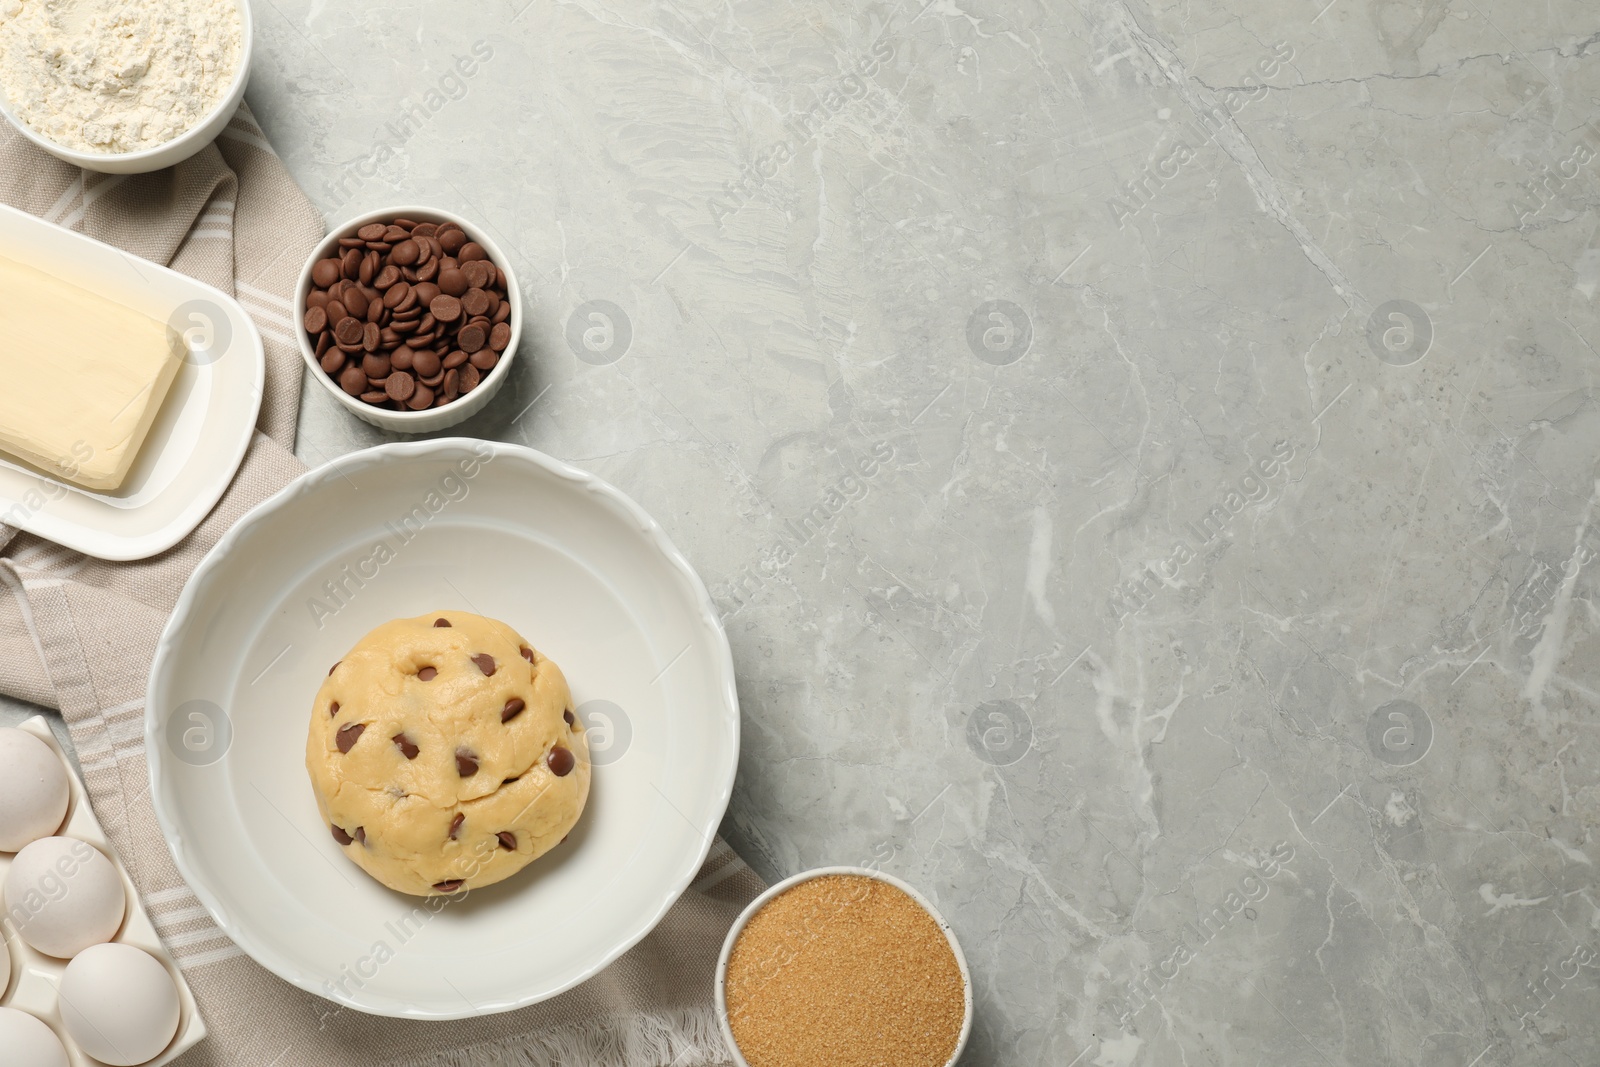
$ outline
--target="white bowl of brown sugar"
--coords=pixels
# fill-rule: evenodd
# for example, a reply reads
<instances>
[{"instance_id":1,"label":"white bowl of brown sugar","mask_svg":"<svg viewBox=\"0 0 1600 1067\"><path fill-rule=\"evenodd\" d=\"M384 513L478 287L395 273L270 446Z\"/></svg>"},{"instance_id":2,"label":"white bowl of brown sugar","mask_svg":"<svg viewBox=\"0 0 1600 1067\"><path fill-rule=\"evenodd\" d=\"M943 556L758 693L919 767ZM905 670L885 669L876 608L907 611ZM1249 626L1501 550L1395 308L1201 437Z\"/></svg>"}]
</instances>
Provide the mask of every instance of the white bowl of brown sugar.
<instances>
[{"instance_id":1,"label":"white bowl of brown sugar","mask_svg":"<svg viewBox=\"0 0 1600 1067\"><path fill-rule=\"evenodd\" d=\"M733 925L721 950L716 975L716 1002L724 1040L737 1067L950 1067L960 1057L971 1031L973 1012L971 982L965 959L950 927L927 900L911 886L877 870L839 866L811 870L777 883L752 902Z\"/></svg>"}]
</instances>

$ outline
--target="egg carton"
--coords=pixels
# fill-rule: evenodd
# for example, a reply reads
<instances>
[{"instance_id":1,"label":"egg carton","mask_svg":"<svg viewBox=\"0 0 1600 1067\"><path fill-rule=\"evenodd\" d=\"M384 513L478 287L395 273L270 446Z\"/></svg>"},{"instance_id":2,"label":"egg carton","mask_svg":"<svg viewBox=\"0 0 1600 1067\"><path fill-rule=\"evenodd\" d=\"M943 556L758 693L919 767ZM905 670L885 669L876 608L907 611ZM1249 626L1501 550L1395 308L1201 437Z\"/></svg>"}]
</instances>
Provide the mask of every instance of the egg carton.
<instances>
[{"instance_id":1,"label":"egg carton","mask_svg":"<svg viewBox=\"0 0 1600 1067\"><path fill-rule=\"evenodd\" d=\"M180 1006L179 1030L165 1051L140 1067L159 1067L169 1063L203 1039L207 1032L192 992L176 964L159 939L133 883L94 814L81 779L56 740L44 718L36 716L22 723L20 728L45 742L57 755L68 774L70 789L68 815L57 835L85 841L102 851L114 864L122 880L127 904L123 925L111 940L143 949L164 966L176 984ZM63 1042L71 1067L96 1067L99 1063L81 1050L66 1031L59 1009L58 986L68 961L38 953L18 937L8 921L0 920L11 959L9 978L0 994L0 1005L23 1010L46 1022ZM0 884L9 870L14 854L0 852Z\"/></svg>"}]
</instances>

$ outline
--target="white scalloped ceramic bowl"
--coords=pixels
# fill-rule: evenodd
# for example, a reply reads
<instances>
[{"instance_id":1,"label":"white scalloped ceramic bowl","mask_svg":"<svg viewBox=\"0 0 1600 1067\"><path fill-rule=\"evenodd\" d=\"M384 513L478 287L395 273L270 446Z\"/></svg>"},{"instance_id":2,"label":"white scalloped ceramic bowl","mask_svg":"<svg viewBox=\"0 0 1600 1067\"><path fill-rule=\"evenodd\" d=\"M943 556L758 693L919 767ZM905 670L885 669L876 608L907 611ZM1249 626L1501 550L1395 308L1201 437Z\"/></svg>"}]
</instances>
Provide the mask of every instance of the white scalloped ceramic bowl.
<instances>
[{"instance_id":1,"label":"white scalloped ceramic bowl","mask_svg":"<svg viewBox=\"0 0 1600 1067\"><path fill-rule=\"evenodd\" d=\"M102 173L125 174L145 173L173 166L191 157L213 141L233 117L244 97L249 76L253 41L253 16L248 0L237 0L241 21L241 36L239 65L226 91L215 106L195 125L176 138L151 148L135 152L103 153L81 151L59 144L35 130L17 116L0 89L0 112L21 134L47 152L75 166Z\"/></svg>"},{"instance_id":2,"label":"white scalloped ceramic bowl","mask_svg":"<svg viewBox=\"0 0 1600 1067\"><path fill-rule=\"evenodd\" d=\"M799 884L829 875L851 875L869 878L894 886L904 892L926 911L945 935L960 971L964 994L964 1019L954 1050L944 1067L953 1067L961 1057L969 1040L973 1023L974 1009L971 976L963 953L952 929L935 907L915 888L902 880L875 869L849 866L829 866L801 872L770 887L748 905L735 921L725 938L719 957L715 977L715 1005L724 1042L736 1067L751 1067L740 1050L729 1023L726 996L726 973L731 950L751 918L773 899Z\"/></svg>"},{"instance_id":3,"label":"white scalloped ceramic bowl","mask_svg":"<svg viewBox=\"0 0 1600 1067\"><path fill-rule=\"evenodd\" d=\"M158 645L146 699L146 744L155 810L180 871L223 931L260 964L301 988L364 1012L417 1019L459 1018L513 1009L554 996L594 975L653 929L700 868L729 799L738 753L739 719L729 647L703 584L654 521L617 490L590 475L521 446L451 438L373 447L307 473L244 517L203 560L186 587ZM505 620L561 666L589 729L594 771L589 802L570 839L517 875L456 900L408 897L386 889L346 860L320 819L302 761L311 702L329 667L372 627L393 618L450 607Z\"/></svg>"}]
</instances>

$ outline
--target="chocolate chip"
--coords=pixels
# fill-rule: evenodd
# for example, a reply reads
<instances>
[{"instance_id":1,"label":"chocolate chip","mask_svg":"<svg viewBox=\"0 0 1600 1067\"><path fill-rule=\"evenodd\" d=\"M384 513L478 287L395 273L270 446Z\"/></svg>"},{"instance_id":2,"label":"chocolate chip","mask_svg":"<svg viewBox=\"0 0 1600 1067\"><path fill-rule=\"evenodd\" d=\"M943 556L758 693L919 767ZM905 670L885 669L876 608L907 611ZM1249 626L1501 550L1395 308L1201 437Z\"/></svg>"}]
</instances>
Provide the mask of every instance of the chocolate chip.
<instances>
[{"instance_id":1,"label":"chocolate chip","mask_svg":"<svg viewBox=\"0 0 1600 1067\"><path fill-rule=\"evenodd\" d=\"M412 375L404 370L392 370L390 375L385 384L385 393L390 399L400 402L408 400L416 390L416 382Z\"/></svg>"},{"instance_id":2,"label":"chocolate chip","mask_svg":"<svg viewBox=\"0 0 1600 1067\"><path fill-rule=\"evenodd\" d=\"M421 256L421 250L415 240L405 239L394 246L390 257L392 262L403 267L415 264Z\"/></svg>"},{"instance_id":3,"label":"chocolate chip","mask_svg":"<svg viewBox=\"0 0 1600 1067\"><path fill-rule=\"evenodd\" d=\"M475 367L481 372L486 373L494 368L499 358L498 354L491 349L485 348L472 353L469 358L471 365Z\"/></svg>"},{"instance_id":4,"label":"chocolate chip","mask_svg":"<svg viewBox=\"0 0 1600 1067\"><path fill-rule=\"evenodd\" d=\"M332 836L339 845L344 846L352 844L355 839L349 834L341 828L336 825L332 825L331 830Z\"/></svg>"},{"instance_id":5,"label":"chocolate chip","mask_svg":"<svg viewBox=\"0 0 1600 1067\"><path fill-rule=\"evenodd\" d=\"M438 322L448 323L456 321L461 315L463 306L462 301L454 296L441 294L428 304L430 311ZM307 312L308 320L312 312Z\"/></svg>"},{"instance_id":6,"label":"chocolate chip","mask_svg":"<svg viewBox=\"0 0 1600 1067\"><path fill-rule=\"evenodd\" d=\"M439 373L442 365L440 357L430 350L414 352L413 363L413 368L417 376L425 380Z\"/></svg>"},{"instance_id":7,"label":"chocolate chip","mask_svg":"<svg viewBox=\"0 0 1600 1067\"><path fill-rule=\"evenodd\" d=\"M411 410L423 410L433 405L434 398L433 389L425 385L419 385L406 403L407 408Z\"/></svg>"},{"instance_id":8,"label":"chocolate chip","mask_svg":"<svg viewBox=\"0 0 1600 1067\"><path fill-rule=\"evenodd\" d=\"M407 760L414 760L419 754L419 747L410 740L406 734L402 732L393 736L392 740L399 748Z\"/></svg>"},{"instance_id":9,"label":"chocolate chip","mask_svg":"<svg viewBox=\"0 0 1600 1067\"><path fill-rule=\"evenodd\" d=\"M504 779L502 783L502 787L512 784L520 780L520 776Z\"/></svg>"},{"instance_id":10,"label":"chocolate chip","mask_svg":"<svg viewBox=\"0 0 1600 1067\"><path fill-rule=\"evenodd\" d=\"M514 833L507 831L501 831L496 836L501 848L510 851L515 851L516 847L516 838Z\"/></svg>"},{"instance_id":11,"label":"chocolate chip","mask_svg":"<svg viewBox=\"0 0 1600 1067\"><path fill-rule=\"evenodd\" d=\"M534 653L532 649L526 646L520 647L520 653L524 659L531 663L534 662Z\"/></svg>"},{"instance_id":12,"label":"chocolate chip","mask_svg":"<svg viewBox=\"0 0 1600 1067\"><path fill-rule=\"evenodd\" d=\"M463 813L457 813L452 821L449 832L449 839L454 840L458 839L458 833L464 822L465 817Z\"/></svg>"},{"instance_id":13,"label":"chocolate chip","mask_svg":"<svg viewBox=\"0 0 1600 1067\"><path fill-rule=\"evenodd\" d=\"M471 287L469 280L464 272L457 268L442 269L437 278L437 283L442 293L454 297L460 297Z\"/></svg>"},{"instance_id":14,"label":"chocolate chip","mask_svg":"<svg viewBox=\"0 0 1600 1067\"><path fill-rule=\"evenodd\" d=\"M349 366L341 373L339 381L341 388L351 396L358 396L367 390L368 382L366 375L359 366Z\"/></svg>"},{"instance_id":15,"label":"chocolate chip","mask_svg":"<svg viewBox=\"0 0 1600 1067\"><path fill-rule=\"evenodd\" d=\"M338 661L329 669L328 675L331 676L334 671L339 666L342 661Z\"/></svg>"},{"instance_id":16,"label":"chocolate chip","mask_svg":"<svg viewBox=\"0 0 1600 1067\"><path fill-rule=\"evenodd\" d=\"M330 703L330 717L336 717L340 708L340 704L337 700Z\"/></svg>"},{"instance_id":17,"label":"chocolate chip","mask_svg":"<svg viewBox=\"0 0 1600 1067\"><path fill-rule=\"evenodd\" d=\"M367 836L364 830L364 826L358 826L353 834L356 841L364 845L365 845Z\"/></svg>"},{"instance_id":18,"label":"chocolate chip","mask_svg":"<svg viewBox=\"0 0 1600 1067\"><path fill-rule=\"evenodd\" d=\"M445 618L442 617L435 620L433 624L433 628L451 628L452 624Z\"/></svg>"},{"instance_id":19,"label":"chocolate chip","mask_svg":"<svg viewBox=\"0 0 1600 1067\"><path fill-rule=\"evenodd\" d=\"M469 317L484 316L489 310L489 296L484 290L475 287L469 289L462 297L458 304L459 309L464 311Z\"/></svg>"},{"instance_id":20,"label":"chocolate chip","mask_svg":"<svg viewBox=\"0 0 1600 1067\"><path fill-rule=\"evenodd\" d=\"M569 709L563 711L563 717L568 726L571 726L575 724L575 717L573 711Z\"/></svg>"},{"instance_id":21,"label":"chocolate chip","mask_svg":"<svg viewBox=\"0 0 1600 1067\"><path fill-rule=\"evenodd\" d=\"M487 253L479 243L469 241L460 248L456 255L457 259L462 262L487 260Z\"/></svg>"},{"instance_id":22,"label":"chocolate chip","mask_svg":"<svg viewBox=\"0 0 1600 1067\"><path fill-rule=\"evenodd\" d=\"M458 228L440 232L438 238L442 250L448 255L455 256L467 242L466 234Z\"/></svg>"},{"instance_id":23,"label":"chocolate chip","mask_svg":"<svg viewBox=\"0 0 1600 1067\"><path fill-rule=\"evenodd\" d=\"M461 889L464 884L464 880L460 879L452 879L433 884L432 888L442 893L453 893Z\"/></svg>"},{"instance_id":24,"label":"chocolate chip","mask_svg":"<svg viewBox=\"0 0 1600 1067\"><path fill-rule=\"evenodd\" d=\"M336 259L321 259L314 264L312 270L312 282L320 288L326 289L339 279L342 268L341 260Z\"/></svg>"},{"instance_id":25,"label":"chocolate chip","mask_svg":"<svg viewBox=\"0 0 1600 1067\"><path fill-rule=\"evenodd\" d=\"M457 342L462 349L470 354L478 351L484 347L487 339L487 333L481 325L469 324L461 329L457 336Z\"/></svg>"},{"instance_id":26,"label":"chocolate chip","mask_svg":"<svg viewBox=\"0 0 1600 1067\"><path fill-rule=\"evenodd\" d=\"M501 718L503 723L507 723L519 715L525 708L525 702L520 698L513 697L506 701L503 709Z\"/></svg>"},{"instance_id":27,"label":"chocolate chip","mask_svg":"<svg viewBox=\"0 0 1600 1067\"><path fill-rule=\"evenodd\" d=\"M342 754L347 754L355 744L366 728L365 724L356 723L344 726L337 732L336 739L337 746Z\"/></svg>"},{"instance_id":28,"label":"chocolate chip","mask_svg":"<svg viewBox=\"0 0 1600 1067\"><path fill-rule=\"evenodd\" d=\"M496 352L502 352L509 346L511 335L511 330L508 324L502 321L493 326L490 333L489 347Z\"/></svg>"},{"instance_id":29,"label":"chocolate chip","mask_svg":"<svg viewBox=\"0 0 1600 1067\"><path fill-rule=\"evenodd\" d=\"M481 371L469 363L460 368L459 387L462 393L469 392L480 384L482 379Z\"/></svg>"},{"instance_id":30,"label":"chocolate chip","mask_svg":"<svg viewBox=\"0 0 1600 1067\"><path fill-rule=\"evenodd\" d=\"M418 672L417 677L422 681L430 681L437 675L437 671L435 667L431 666L424 666Z\"/></svg>"},{"instance_id":31,"label":"chocolate chip","mask_svg":"<svg viewBox=\"0 0 1600 1067\"><path fill-rule=\"evenodd\" d=\"M478 758L469 750L464 748L457 748L455 756L458 776L465 778L475 775L479 768Z\"/></svg>"},{"instance_id":32,"label":"chocolate chip","mask_svg":"<svg viewBox=\"0 0 1600 1067\"><path fill-rule=\"evenodd\" d=\"M485 676L493 676L496 670L496 663L492 656L482 653L474 654L471 658Z\"/></svg>"},{"instance_id":33,"label":"chocolate chip","mask_svg":"<svg viewBox=\"0 0 1600 1067\"><path fill-rule=\"evenodd\" d=\"M574 769L576 761L572 752L563 746L557 745L552 748L546 762L551 770L557 777L566 776Z\"/></svg>"},{"instance_id":34,"label":"chocolate chip","mask_svg":"<svg viewBox=\"0 0 1600 1067\"><path fill-rule=\"evenodd\" d=\"M311 334L320 334L327 326L327 316L325 307L312 306L306 311L303 321L304 329Z\"/></svg>"},{"instance_id":35,"label":"chocolate chip","mask_svg":"<svg viewBox=\"0 0 1600 1067\"><path fill-rule=\"evenodd\" d=\"M363 226L356 231L356 236L365 241L374 241L381 240L387 228L385 224L375 222Z\"/></svg>"}]
</instances>

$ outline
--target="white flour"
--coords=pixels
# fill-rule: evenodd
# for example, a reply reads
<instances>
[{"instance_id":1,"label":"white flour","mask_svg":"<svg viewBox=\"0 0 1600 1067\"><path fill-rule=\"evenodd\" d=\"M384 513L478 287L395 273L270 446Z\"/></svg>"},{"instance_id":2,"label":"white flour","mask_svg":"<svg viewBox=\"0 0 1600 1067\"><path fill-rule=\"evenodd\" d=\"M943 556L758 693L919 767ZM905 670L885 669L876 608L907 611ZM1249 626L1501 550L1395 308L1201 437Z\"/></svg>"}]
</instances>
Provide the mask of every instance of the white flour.
<instances>
[{"instance_id":1,"label":"white flour","mask_svg":"<svg viewBox=\"0 0 1600 1067\"><path fill-rule=\"evenodd\" d=\"M241 60L242 24L236 0L0 0L0 85L13 112L37 132L66 147L82 151L125 152L151 148L171 140L197 124L225 94Z\"/></svg>"}]
</instances>

